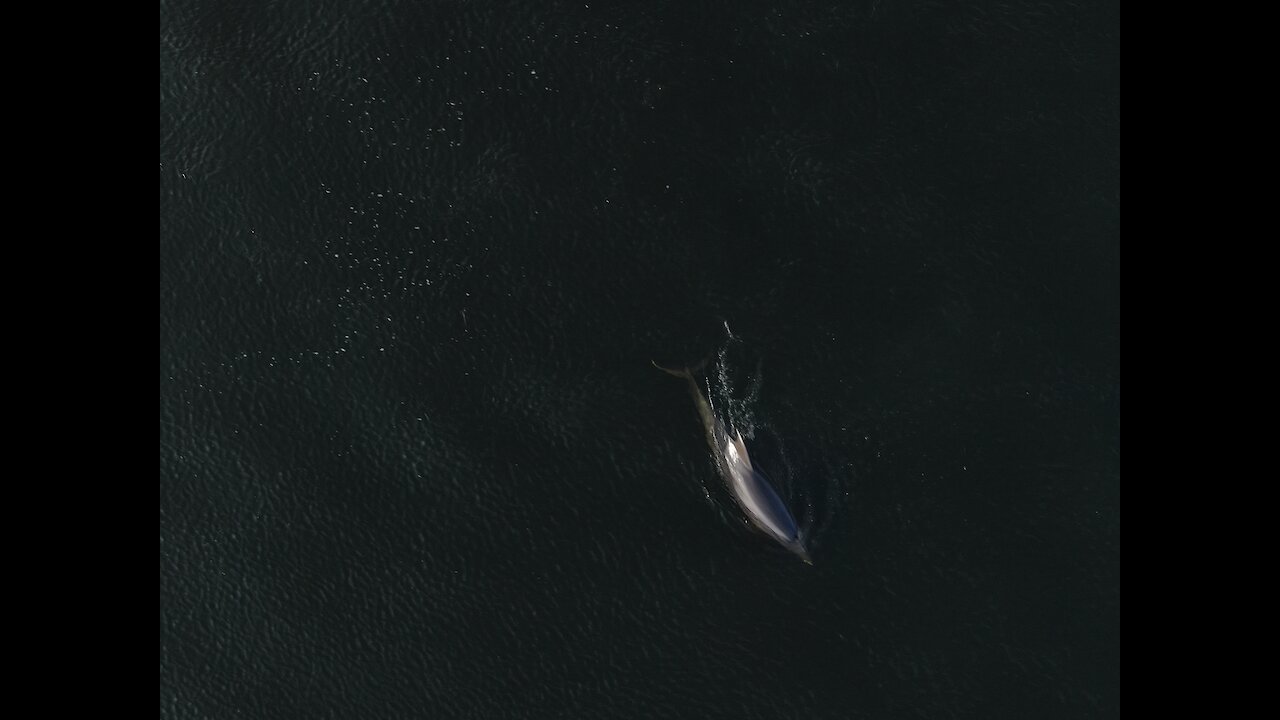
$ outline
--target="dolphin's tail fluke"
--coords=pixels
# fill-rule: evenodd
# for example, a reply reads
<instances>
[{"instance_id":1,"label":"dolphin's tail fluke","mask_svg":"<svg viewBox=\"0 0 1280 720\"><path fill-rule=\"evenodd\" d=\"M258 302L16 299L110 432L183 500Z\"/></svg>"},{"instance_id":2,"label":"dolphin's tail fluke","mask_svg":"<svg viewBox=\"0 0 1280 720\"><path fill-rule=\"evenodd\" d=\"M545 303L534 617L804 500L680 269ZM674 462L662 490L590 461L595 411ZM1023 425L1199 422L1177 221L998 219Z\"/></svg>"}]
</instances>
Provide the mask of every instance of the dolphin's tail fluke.
<instances>
[{"instance_id":1,"label":"dolphin's tail fluke","mask_svg":"<svg viewBox=\"0 0 1280 720\"><path fill-rule=\"evenodd\" d=\"M693 374L701 371L716 354L714 351L706 356L694 366L675 369L665 367L660 365L655 361L650 361L656 368L676 377L690 379L692 379Z\"/></svg>"},{"instance_id":2,"label":"dolphin's tail fluke","mask_svg":"<svg viewBox=\"0 0 1280 720\"><path fill-rule=\"evenodd\" d=\"M673 369L662 366L651 360L654 367L662 371L679 378L692 379L692 374L690 370L686 368L680 369Z\"/></svg>"}]
</instances>

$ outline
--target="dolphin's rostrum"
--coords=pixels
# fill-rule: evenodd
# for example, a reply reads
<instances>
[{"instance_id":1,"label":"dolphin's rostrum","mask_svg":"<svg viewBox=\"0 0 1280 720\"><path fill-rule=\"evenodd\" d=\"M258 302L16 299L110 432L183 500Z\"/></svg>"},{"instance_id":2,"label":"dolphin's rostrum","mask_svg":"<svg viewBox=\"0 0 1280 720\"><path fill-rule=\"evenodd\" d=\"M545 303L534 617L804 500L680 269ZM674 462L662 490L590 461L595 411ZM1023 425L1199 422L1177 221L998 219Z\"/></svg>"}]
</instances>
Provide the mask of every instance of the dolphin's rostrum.
<instances>
[{"instance_id":1,"label":"dolphin's rostrum","mask_svg":"<svg viewBox=\"0 0 1280 720\"><path fill-rule=\"evenodd\" d=\"M762 473L753 467L740 431L728 427L716 416L689 369L675 370L663 367L654 362L654 366L667 373L686 380L703 426L718 469L737 502L754 525L807 563L812 564L792 514Z\"/></svg>"}]
</instances>

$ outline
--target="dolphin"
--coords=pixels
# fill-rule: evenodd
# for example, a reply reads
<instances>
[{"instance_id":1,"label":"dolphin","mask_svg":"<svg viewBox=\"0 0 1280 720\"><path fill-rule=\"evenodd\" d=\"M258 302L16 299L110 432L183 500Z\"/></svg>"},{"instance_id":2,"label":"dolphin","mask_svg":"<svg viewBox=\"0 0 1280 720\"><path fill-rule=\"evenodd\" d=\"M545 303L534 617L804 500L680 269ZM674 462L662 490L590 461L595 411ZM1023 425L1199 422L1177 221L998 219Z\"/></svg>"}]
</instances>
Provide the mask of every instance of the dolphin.
<instances>
[{"instance_id":1,"label":"dolphin","mask_svg":"<svg viewBox=\"0 0 1280 720\"><path fill-rule=\"evenodd\" d=\"M755 527L809 564L813 564L800 536L799 529L790 511L762 473L753 467L740 431L729 428L716 417L689 369L669 369L652 362L659 370L686 380L719 472L739 505Z\"/></svg>"}]
</instances>

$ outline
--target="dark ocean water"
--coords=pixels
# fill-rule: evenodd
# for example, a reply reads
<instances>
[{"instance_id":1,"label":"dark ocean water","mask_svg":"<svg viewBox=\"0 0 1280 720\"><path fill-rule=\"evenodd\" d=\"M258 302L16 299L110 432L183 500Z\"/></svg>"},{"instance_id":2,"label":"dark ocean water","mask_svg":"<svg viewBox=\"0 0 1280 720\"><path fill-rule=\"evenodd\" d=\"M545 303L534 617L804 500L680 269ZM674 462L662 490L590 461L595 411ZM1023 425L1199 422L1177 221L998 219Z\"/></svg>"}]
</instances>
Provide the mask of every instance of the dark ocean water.
<instances>
[{"instance_id":1,"label":"dark ocean water","mask_svg":"<svg viewBox=\"0 0 1280 720\"><path fill-rule=\"evenodd\" d=\"M175 718L1103 718L1119 716L1119 38L1115 4L876 2L171 2L160 6L160 717ZM752 449L804 520L816 565L809 567L747 529L718 483L686 389L650 364L692 362L723 348L709 378L753 436Z\"/></svg>"}]
</instances>

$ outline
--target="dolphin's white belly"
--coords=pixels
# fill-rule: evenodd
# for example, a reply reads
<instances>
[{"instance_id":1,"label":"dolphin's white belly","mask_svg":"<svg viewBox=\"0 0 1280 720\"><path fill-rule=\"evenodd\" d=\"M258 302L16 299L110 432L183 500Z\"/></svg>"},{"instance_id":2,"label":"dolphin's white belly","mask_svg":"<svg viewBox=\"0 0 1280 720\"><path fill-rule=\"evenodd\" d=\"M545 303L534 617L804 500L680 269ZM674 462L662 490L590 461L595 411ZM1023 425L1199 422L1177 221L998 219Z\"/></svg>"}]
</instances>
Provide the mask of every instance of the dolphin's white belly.
<instances>
[{"instance_id":1,"label":"dolphin's white belly","mask_svg":"<svg viewBox=\"0 0 1280 720\"><path fill-rule=\"evenodd\" d=\"M722 434L725 439L721 446L723 465L732 491L745 511L757 525L783 543L794 542L797 538L797 529L776 494L753 468L740 436L730 440Z\"/></svg>"}]
</instances>

